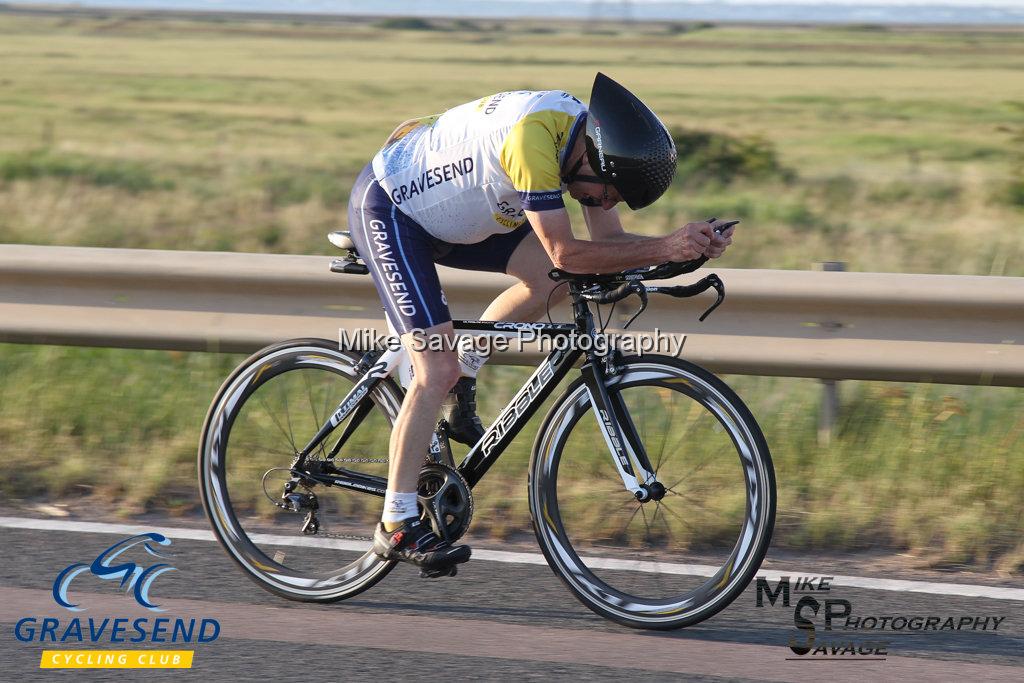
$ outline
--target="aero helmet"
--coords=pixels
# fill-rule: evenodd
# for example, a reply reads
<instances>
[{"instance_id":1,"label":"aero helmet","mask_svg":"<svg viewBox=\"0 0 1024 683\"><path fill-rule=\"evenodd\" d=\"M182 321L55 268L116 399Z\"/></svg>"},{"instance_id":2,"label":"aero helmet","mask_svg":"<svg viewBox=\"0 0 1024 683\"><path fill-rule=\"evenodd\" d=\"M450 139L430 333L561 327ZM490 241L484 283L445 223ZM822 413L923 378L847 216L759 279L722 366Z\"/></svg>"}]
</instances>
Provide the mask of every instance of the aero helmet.
<instances>
[{"instance_id":1,"label":"aero helmet","mask_svg":"<svg viewBox=\"0 0 1024 683\"><path fill-rule=\"evenodd\" d=\"M625 88L602 73L598 73L595 79L588 108L585 141L589 164L601 181L613 185L632 210L649 206L667 190L676 172L677 153L673 139L662 122L642 101Z\"/></svg>"}]
</instances>

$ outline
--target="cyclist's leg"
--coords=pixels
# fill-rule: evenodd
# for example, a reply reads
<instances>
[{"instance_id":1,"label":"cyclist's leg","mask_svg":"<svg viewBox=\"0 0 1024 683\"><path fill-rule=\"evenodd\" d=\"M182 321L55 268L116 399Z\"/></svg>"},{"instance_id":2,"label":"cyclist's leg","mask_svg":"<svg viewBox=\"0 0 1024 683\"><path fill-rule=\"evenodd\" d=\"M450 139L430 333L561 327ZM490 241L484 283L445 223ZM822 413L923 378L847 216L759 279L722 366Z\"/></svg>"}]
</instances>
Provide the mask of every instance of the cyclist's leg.
<instances>
[{"instance_id":1,"label":"cyclist's leg","mask_svg":"<svg viewBox=\"0 0 1024 683\"><path fill-rule=\"evenodd\" d=\"M444 350L417 349L416 337L443 336L450 340L454 337L452 321L447 322L424 329L422 333L407 332L401 335L402 342L409 354L412 363L413 375L399 414L394 424L390 447L391 457L388 487L398 492L415 492L419 474L427 448L430 443L442 402L461 374L456 354L449 346ZM385 524L389 531L397 524Z\"/></svg>"},{"instance_id":2,"label":"cyclist's leg","mask_svg":"<svg viewBox=\"0 0 1024 683\"><path fill-rule=\"evenodd\" d=\"M506 273L517 277L520 282L501 293L487 308L481 316L481 320L503 320L529 322L537 320L543 316L548 297L556 283L547 276L553 266L531 226L527 223L513 231L493 236L479 243L464 245L444 244L444 254L435 260L443 265L464 269ZM552 306L564 299L566 292L564 287L554 293L551 298Z\"/></svg>"},{"instance_id":3,"label":"cyclist's leg","mask_svg":"<svg viewBox=\"0 0 1024 683\"><path fill-rule=\"evenodd\" d=\"M548 303L553 306L566 299L568 288L564 286L556 289L557 283L547 275L554 266L535 233L531 230L530 234L519 243L509 258L505 272L521 281L502 292L486 309L482 318L489 320L506 320L520 322L532 322L544 317Z\"/></svg>"},{"instance_id":4,"label":"cyclist's leg","mask_svg":"<svg viewBox=\"0 0 1024 683\"><path fill-rule=\"evenodd\" d=\"M414 559L413 554L419 544L419 555L430 554L430 540L420 544L386 534L418 517L416 498L418 477L442 401L460 375L456 355L449 345L437 350L419 348L415 338L433 334L452 336L452 323L433 262L432 244L423 228L400 212L373 178L371 168L367 167L356 181L349 209L349 226L352 237L368 268L389 319L402 336L403 343L410 353L414 374L391 434L389 476L380 553L394 559ZM417 530L412 536L424 536Z\"/></svg>"}]
</instances>

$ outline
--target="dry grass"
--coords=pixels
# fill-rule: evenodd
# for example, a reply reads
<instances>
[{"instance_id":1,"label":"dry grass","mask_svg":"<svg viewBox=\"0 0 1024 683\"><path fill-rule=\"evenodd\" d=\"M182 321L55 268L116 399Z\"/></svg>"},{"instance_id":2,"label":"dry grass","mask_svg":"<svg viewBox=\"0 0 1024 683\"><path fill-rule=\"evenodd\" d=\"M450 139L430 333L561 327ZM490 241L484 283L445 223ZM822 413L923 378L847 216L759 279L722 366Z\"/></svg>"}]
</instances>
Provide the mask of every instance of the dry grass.
<instances>
[{"instance_id":1,"label":"dry grass","mask_svg":"<svg viewBox=\"0 0 1024 683\"><path fill-rule=\"evenodd\" d=\"M327 250L322 234L342 223L349 183L396 123L505 88L558 88L585 96L595 71L603 68L641 94L671 126L765 139L793 177L712 182L691 176L650 210L625 216L629 228L653 234L706 215L739 216L744 222L723 267L805 268L817 260L845 260L850 270L1024 275L1024 216L1009 184L1024 165L1020 94L1013 89L1024 63L1020 32L724 28L679 33L670 27L636 26L595 39L568 26L542 32L527 24L499 31L486 21L457 30L395 31L364 22L315 24L137 19L115 13L104 18L0 16L0 242L126 247L315 253ZM1021 392L1001 389L847 383L843 388L843 423L833 446L821 449L814 440L818 390L811 380L733 378L766 430L780 477L779 543L795 546L862 547L886 545L913 549L933 562L993 562L1009 572L1023 563L1024 438ZM154 505L181 512L194 508L194 447L205 406L236 358L147 352L0 346L0 446L5 458L3 489L16 498L84 495L129 513ZM525 467L532 434L525 434L478 488L478 528L500 535L526 529ZM483 381L485 414L494 415L518 370L493 367Z\"/></svg>"}]
</instances>

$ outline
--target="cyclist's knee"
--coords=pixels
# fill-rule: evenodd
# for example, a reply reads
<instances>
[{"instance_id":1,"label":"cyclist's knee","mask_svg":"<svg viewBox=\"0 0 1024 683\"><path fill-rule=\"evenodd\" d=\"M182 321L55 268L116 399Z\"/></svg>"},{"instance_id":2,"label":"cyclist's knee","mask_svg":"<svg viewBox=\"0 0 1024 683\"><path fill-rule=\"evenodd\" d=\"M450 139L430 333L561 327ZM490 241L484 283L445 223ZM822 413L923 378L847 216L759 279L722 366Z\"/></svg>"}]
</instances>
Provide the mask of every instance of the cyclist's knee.
<instances>
[{"instance_id":1,"label":"cyclist's knee","mask_svg":"<svg viewBox=\"0 0 1024 683\"><path fill-rule=\"evenodd\" d=\"M545 275L543 279L533 280L521 280L522 285L526 288L532 301L549 302L553 305L562 302L567 298L568 292L568 288L552 281Z\"/></svg>"},{"instance_id":2,"label":"cyclist's knee","mask_svg":"<svg viewBox=\"0 0 1024 683\"><path fill-rule=\"evenodd\" d=\"M420 388L427 388L435 390L439 393L447 393L455 384L461 375L461 371L457 355L454 351L446 351L442 352L427 352L421 355L414 363L414 375L411 381Z\"/></svg>"}]
</instances>

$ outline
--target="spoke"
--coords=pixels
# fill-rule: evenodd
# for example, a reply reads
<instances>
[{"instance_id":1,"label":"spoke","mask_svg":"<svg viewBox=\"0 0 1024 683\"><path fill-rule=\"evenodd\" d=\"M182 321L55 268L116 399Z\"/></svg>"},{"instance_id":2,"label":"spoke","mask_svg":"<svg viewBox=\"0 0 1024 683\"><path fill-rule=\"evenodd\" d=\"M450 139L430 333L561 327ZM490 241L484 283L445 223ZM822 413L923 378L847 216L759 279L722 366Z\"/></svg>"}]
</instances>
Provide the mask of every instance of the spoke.
<instances>
[{"instance_id":1,"label":"spoke","mask_svg":"<svg viewBox=\"0 0 1024 683\"><path fill-rule=\"evenodd\" d=\"M687 424L683 426L681 434L672 449L672 452L676 452L685 442L692 426L696 421L695 419L693 423ZM683 392L678 392L679 393L694 402L700 409L701 414L707 413L707 414L711 415L712 419L716 419L711 411L701 403Z\"/></svg>"},{"instance_id":2,"label":"spoke","mask_svg":"<svg viewBox=\"0 0 1024 683\"><path fill-rule=\"evenodd\" d=\"M680 545L677 538L672 529L664 513L661 518L666 530L675 547ZM664 508L663 512L673 512L668 506L663 503L660 503L661 507Z\"/></svg>"},{"instance_id":3,"label":"spoke","mask_svg":"<svg viewBox=\"0 0 1024 683\"><path fill-rule=\"evenodd\" d=\"M671 494L679 497L686 503L687 507L696 508L709 514L710 515L715 513L708 508L705 504L687 495L672 491Z\"/></svg>"},{"instance_id":4,"label":"spoke","mask_svg":"<svg viewBox=\"0 0 1024 683\"><path fill-rule=\"evenodd\" d=\"M637 502L637 507L630 516L620 532L625 539L628 545L628 528L636 516L637 512L643 507Z\"/></svg>"},{"instance_id":5,"label":"spoke","mask_svg":"<svg viewBox=\"0 0 1024 683\"><path fill-rule=\"evenodd\" d=\"M314 433L318 430L323 423L320 419L316 408L314 404L312 385L309 372L303 372L303 377L307 390L307 397L311 411L314 424Z\"/></svg>"},{"instance_id":6,"label":"spoke","mask_svg":"<svg viewBox=\"0 0 1024 683\"><path fill-rule=\"evenodd\" d=\"M336 382L337 376L330 372L328 379L332 380L325 388L321 413L324 417L324 422L331 413L332 396L334 395L333 388Z\"/></svg>"},{"instance_id":7,"label":"spoke","mask_svg":"<svg viewBox=\"0 0 1024 683\"><path fill-rule=\"evenodd\" d=\"M671 540L675 541L675 536L672 531L671 527L668 523L666 516L662 513L661 520L666 530L667 534ZM663 503L659 501L655 501L656 505L656 512L661 511L663 507L667 508Z\"/></svg>"},{"instance_id":8,"label":"spoke","mask_svg":"<svg viewBox=\"0 0 1024 683\"><path fill-rule=\"evenodd\" d=\"M645 536L647 541L649 542L650 536L650 524L647 518L646 513L642 504L640 504L640 508L642 516L644 521L645 527Z\"/></svg>"},{"instance_id":9,"label":"spoke","mask_svg":"<svg viewBox=\"0 0 1024 683\"><path fill-rule=\"evenodd\" d=\"M296 450L294 440L290 437L288 432L268 406L264 397L261 395L257 397L261 405L267 414L271 419L291 446L294 454Z\"/></svg>"},{"instance_id":10,"label":"spoke","mask_svg":"<svg viewBox=\"0 0 1024 683\"><path fill-rule=\"evenodd\" d=\"M282 430L280 426L274 423L274 416L264 402L252 400L251 411L241 414L236 421L236 428L232 431L240 431L239 424L251 428L254 437L261 443L271 442L277 443L275 428ZM280 431L285 438L285 445L288 445L286 432Z\"/></svg>"},{"instance_id":11,"label":"spoke","mask_svg":"<svg viewBox=\"0 0 1024 683\"><path fill-rule=\"evenodd\" d=\"M235 442L231 445L236 449L241 449L251 453L264 453L272 455L283 455L290 459L294 457L294 453L281 449L271 448L259 443L242 442L242 443Z\"/></svg>"},{"instance_id":12,"label":"spoke","mask_svg":"<svg viewBox=\"0 0 1024 683\"><path fill-rule=\"evenodd\" d=\"M654 540L651 534L651 525L653 518L649 521L641 504L641 511L644 519L646 535L646 539L649 546L646 558L643 550L638 551L641 562L652 562L656 565L660 565L660 562L654 554ZM660 592L662 588L662 580L660 571L654 571L654 578ZM653 514L657 515L657 508Z\"/></svg>"},{"instance_id":13,"label":"spoke","mask_svg":"<svg viewBox=\"0 0 1024 683\"><path fill-rule=\"evenodd\" d=\"M642 443L646 444L647 440L647 421L643 420L639 429L640 433L640 438ZM642 405L640 414L645 415L650 411L644 410ZM634 411L629 410L631 415ZM636 424L634 419L634 425ZM625 404L625 401L622 402Z\"/></svg>"},{"instance_id":14,"label":"spoke","mask_svg":"<svg viewBox=\"0 0 1024 683\"><path fill-rule=\"evenodd\" d=\"M655 582L659 588L659 593L663 593L663 581L661 571L655 573ZM659 501L655 501L655 511L652 516L652 524L656 518L661 506ZM667 524L665 521L664 515L662 515L662 524L667 528ZM660 559L655 559L656 564L660 565ZM671 538L671 534L669 534L669 538Z\"/></svg>"},{"instance_id":15,"label":"spoke","mask_svg":"<svg viewBox=\"0 0 1024 683\"><path fill-rule=\"evenodd\" d=\"M675 403L672 403L672 409L663 411L664 415L664 419L661 432L662 436L658 460L655 466L655 477L660 469L664 459L665 455L668 451L666 447L670 430L670 425L674 422L670 419L674 413ZM677 393L671 390L667 390L672 394Z\"/></svg>"},{"instance_id":16,"label":"spoke","mask_svg":"<svg viewBox=\"0 0 1024 683\"><path fill-rule=\"evenodd\" d=\"M682 523L689 529L693 531L697 530L684 518L678 513L671 509L666 506L665 511L677 518Z\"/></svg>"},{"instance_id":17,"label":"spoke","mask_svg":"<svg viewBox=\"0 0 1024 683\"><path fill-rule=\"evenodd\" d=\"M686 495L698 492L706 494L713 491L720 491L722 487L727 485L720 481L696 480L690 480L681 482L670 488L666 488L666 491L672 491L678 495ZM685 488L681 491L677 489L680 484L684 484Z\"/></svg>"},{"instance_id":18,"label":"spoke","mask_svg":"<svg viewBox=\"0 0 1024 683\"><path fill-rule=\"evenodd\" d=\"M294 449L295 448L294 433L290 417L290 410L287 391L284 394L284 409L290 441Z\"/></svg>"},{"instance_id":19,"label":"spoke","mask_svg":"<svg viewBox=\"0 0 1024 683\"><path fill-rule=\"evenodd\" d=\"M680 436L676 441L674 446L672 447L671 452L678 452L683 445L687 438L690 429L684 427Z\"/></svg>"},{"instance_id":20,"label":"spoke","mask_svg":"<svg viewBox=\"0 0 1024 683\"><path fill-rule=\"evenodd\" d=\"M698 473L707 466L710 460L705 459L705 460L685 474L671 485L666 487L666 490L671 490L673 489L688 478Z\"/></svg>"},{"instance_id":21,"label":"spoke","mask_svg":"<svg viewBox=\"0 0 1024 683\"><path fill-rule=\"evenodd\" d=\"M675 482L671 485L666 487L666 491L674 491L675 487L677 486L687 479L691 475L688 473L682 477Z\"/></svg>"}]
</instances>

